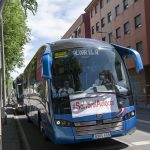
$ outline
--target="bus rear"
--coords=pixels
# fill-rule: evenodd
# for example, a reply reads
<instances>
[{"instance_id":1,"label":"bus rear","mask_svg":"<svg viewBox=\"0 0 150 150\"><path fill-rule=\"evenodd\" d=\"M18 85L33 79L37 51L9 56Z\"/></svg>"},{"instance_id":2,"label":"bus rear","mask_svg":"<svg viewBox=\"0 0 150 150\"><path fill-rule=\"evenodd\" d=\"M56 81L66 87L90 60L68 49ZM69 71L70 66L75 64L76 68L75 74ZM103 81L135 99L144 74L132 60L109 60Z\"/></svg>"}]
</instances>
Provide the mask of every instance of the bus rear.
<instances>
[{"instance_id":1,"label":"bus rear","mask_svg":"<svg viewBox=\"0 0 150 150\"><path fill-rule=\"evenodd\" d=\"M24 112L24 105L23 90L23 80L21 75L17 77L16 80L13 81L13 86L15 97L15 101L14 102L16 111L19 112Z\"/></svg>"}]
</instances>

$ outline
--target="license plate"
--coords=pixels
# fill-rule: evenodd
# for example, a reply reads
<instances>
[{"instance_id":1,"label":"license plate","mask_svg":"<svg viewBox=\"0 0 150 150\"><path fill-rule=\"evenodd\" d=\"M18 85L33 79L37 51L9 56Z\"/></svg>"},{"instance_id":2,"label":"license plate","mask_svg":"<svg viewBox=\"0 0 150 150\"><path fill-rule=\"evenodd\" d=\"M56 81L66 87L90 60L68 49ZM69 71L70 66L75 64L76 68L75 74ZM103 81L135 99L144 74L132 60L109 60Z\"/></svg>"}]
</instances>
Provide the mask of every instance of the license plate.
<instances>
[{"instance_id":1,"label":"license plate","mask_svg":"<svg viewBox=\"0 0 150 150\"><path fill-rule=\"evenodd\" d=\"M111 136L110 132L106 133L96 134L94 136L94 139L99 139L111 137Z\"/></svg>"}]
</instances>

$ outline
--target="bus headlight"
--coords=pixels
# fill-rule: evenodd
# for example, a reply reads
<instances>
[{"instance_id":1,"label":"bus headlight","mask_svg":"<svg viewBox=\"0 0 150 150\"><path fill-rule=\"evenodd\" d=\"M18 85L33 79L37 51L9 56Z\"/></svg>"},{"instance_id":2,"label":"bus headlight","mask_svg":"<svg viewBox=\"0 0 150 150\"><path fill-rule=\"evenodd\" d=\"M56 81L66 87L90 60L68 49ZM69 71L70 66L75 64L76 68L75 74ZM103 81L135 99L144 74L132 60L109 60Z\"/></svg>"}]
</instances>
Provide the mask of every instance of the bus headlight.
<instances>
[{"instance_id":1,"label":"bus headlight","mask_svg":"<svg viewBox=\"0 0 150 150\"><path fill-rule=\"evenodd\" d=\"M57 123L55 124L60 125L60 121L59 120L55 122Z\"/></svg>"},{"instance_id":2,"label":"bus headlight","mask_svg":"<svg viewBox=\"0 0 150 150\"><path fill-rule=\"evenodd\" d=\"M130 114L131 116L135 116L135 112L133 110Z\"/></svg>"},{"instance_id":3,"label":"bus headlight","mask_svg":"<svg viewBox=\"0 0 150 150\"><path fill-rule=\"evenodd\" d=\"M128 113L123 117L124 119L125 120L129 119L135 116L135 111L133 111Z\"/></svg>"},{"instance_id":4,"label":"bus headlight","mask_svg":"<svg viewBox=\"0 0 150 150\"><path fill-rule=\"evenodd\" d=\"M64 126L69 127L73 125L73 123L65 120L55 120L56 125L59 126Z\"/></svg>"}]
</instances>

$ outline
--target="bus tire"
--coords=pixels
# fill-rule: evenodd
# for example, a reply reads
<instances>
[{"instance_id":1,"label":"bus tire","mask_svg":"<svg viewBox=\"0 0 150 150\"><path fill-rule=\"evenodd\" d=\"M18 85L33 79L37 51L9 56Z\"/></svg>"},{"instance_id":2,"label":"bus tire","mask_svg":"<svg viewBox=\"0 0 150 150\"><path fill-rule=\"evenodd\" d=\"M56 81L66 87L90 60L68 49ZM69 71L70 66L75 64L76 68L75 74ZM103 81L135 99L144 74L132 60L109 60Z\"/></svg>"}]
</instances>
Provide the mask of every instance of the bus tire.
<instances>
[{"instance_id":1,"label":"bus tire","mask_svg":"<svg viewBox=\"0 0 150 150\"><path fill-rule=\"evenodd\" d=\"M30 124L31 122L31 120L28 113L27 104L25 107L25 114L27 118L27 120Z\"/></svg>"},{"instance_id":2,"label":"bus tire","mask_svg":"<svg viewBox=\"0 0 150 150\"><path fill-rule=\"evenodd\" d=\"M14 114L15 116L18 115L18 109L16 107L14 110Z\"/></svg>"},{"instance_id":3,"label":"bus tire","mask_svg":"<svg viewBox=\"0 0 150 150\"><path fill-rule=\"evenodd\" d=\"M28 115L27 104L24 108L24 112L26 116Z\"/></svg>"},{"instance_id":4,"label":"bus tire","mask_svg":"<svg viewBox=\"0 0 150 150\"><path fill-rule=\"evenodd\" d=\"M39 112L38 114L38 126L40 130L40 132L41 132L43 137L44 137L45 140L49 139L48 138L45 131L43 126L41 116Z\"/></svg>"},{"instance_id":5,"label":"bus tire","mask_svg":"<svg viewBox=\"0 0 150 150\"><path fill-rule=\"evenodd\" d=\"M31 123L31 120L28 114L26 115L27 119L27 122L30 123Z\"/></svg>"}]
</instances>

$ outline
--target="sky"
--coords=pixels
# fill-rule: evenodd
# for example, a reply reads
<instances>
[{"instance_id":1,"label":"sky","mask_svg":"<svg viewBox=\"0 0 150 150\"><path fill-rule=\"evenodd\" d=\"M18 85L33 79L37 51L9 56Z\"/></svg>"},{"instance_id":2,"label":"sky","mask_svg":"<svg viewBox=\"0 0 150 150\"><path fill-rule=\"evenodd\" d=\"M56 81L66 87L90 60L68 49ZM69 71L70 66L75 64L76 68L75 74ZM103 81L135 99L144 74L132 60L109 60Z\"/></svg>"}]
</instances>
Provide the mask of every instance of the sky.
<instances>
[{"instance_id":1,"label":"sky","mask_svg":"<svg viewBox=\"0 0 150 150\"><path fill-rule=\"evenodd\" d=\"M41 47L43 44L52 42L60 39L82 13L84 13L84 10L92 0L37 0L38 4L38 10L35 16L31 13L28 13L27 25L31 30L30 42L25 45L24 46L24 65L25 66L20 69L16 68L14 72L13 71L11 75L14 79L15 78L21 73L22 73L25 68L32 58L37 51L39 47Z\"/></svg>"}]
</instances>

